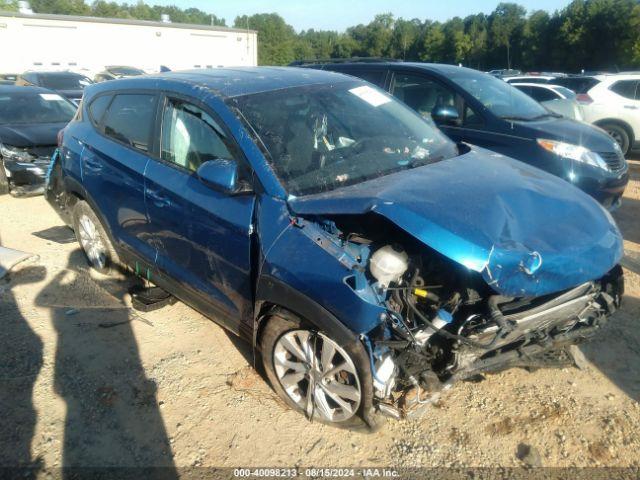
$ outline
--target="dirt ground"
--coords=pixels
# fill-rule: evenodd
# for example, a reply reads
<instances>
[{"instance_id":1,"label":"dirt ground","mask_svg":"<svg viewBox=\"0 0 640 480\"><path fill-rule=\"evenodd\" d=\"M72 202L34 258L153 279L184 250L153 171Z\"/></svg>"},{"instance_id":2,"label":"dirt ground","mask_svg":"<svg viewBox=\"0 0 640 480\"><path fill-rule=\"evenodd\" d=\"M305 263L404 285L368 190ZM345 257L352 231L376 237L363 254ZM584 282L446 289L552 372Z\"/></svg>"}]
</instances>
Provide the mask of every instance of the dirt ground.
<instances>
[{"instance_id":1,"label":"dirt ground","mask_svg":"<svg viewBox=\"0 0 640 480\"><path fill-rule=\"evenodd\" d=\"M595 341L581 347L588 364L587 369L513 370L487 377L482 381L461 383L443 394L441 401L417 421L388 421L381 431L372 434L338 429L310 422L286 408L252 367L252 351L211 321L181 303L151 313L137 314L126 306L126 282L109 281L89 271L76 242L42 197L20 199L0 196L0 244L40 255L38 260L25 263L0 284L0 465L71 466L278 466L493 466L516 467L524 464L517 451L531 449L524 461L535 466L640 466L640 276L627 269L627 292L623 307ZM629 269L640 270L640 163L632 164L633 178L622 207L615 215L625 235Z\"/></svg>"}]
</instances>

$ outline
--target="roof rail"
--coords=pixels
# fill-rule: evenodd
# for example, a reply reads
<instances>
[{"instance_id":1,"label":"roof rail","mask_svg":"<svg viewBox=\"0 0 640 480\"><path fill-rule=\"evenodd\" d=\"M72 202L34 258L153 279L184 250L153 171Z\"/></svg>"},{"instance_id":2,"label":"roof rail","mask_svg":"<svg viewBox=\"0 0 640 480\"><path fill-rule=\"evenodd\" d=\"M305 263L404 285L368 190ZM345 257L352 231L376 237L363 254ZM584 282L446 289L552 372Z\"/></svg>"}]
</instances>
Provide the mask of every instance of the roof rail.
<instances>
[{"instance_id":1,"label":"roof rail","mask_svg":"<svg viewBox=\"0 0 640 480\"><path fill-rule=\"evenodd\" d=\"M371 63L394 62L403 62L399 59L380 57L352 57L350 58L339 58L319 59L297 60L290 63L289 66L297 66L313 64L320 64L343 63Z\"/></svg>"}]
</instances>

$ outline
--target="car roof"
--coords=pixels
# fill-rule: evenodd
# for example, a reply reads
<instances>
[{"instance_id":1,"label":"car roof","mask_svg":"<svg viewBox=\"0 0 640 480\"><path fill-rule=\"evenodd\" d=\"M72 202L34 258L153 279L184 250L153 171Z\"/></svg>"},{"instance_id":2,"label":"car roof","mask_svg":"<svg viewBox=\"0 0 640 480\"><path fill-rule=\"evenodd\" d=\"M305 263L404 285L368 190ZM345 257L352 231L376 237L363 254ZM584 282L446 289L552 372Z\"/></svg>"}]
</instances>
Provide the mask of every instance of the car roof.
<instances>
[{"instance_id":1,"label":"car roof","mask_svg":"<svg viewBox=\"0 0 640 480\"><path fill-rule=\"evenodd\" d=\"M323 84L329 84L346 81L358 81L352 77L329 71L292 67L235 67L231 68L218 68L171 72L126 78L112 82L105 82L91 86L92 91L115 91L120 89L143 88L156 89L164 82L169 83L173 82L188 83L209 89L224 97L232 97L252 94L300 86Z\"/></svg>"},{"instance_id":2,"label":"car roof","mask_svg":"<svg viewBox=\"0 0 640 480\"><path fill-rule=\"evenodd\" d=\"M523 86L541 88L551 89L551 90L555 87L560 87L562 86L551 84L538 83L526 82L512 82L514 83L510 83L510 85L515 86Z\"/></svg>"},{"instance_id":3,"label":"car roof","mask_svg":"<svg viewBox=\"0 0 640 480\"><path fill-rule=\"evenodd\" d=\"M0 94L9 94L29 92L34 93L56 93L45 88L34 86L29 86L7 85L0 85Z\"/></svg>"},{"instance_id":4,"label":"car roof","mask_svg":"<svg viewBox=\"0 0 640 480\"><path fill-rule=\"evenodd\" d=\"M70 71L27 71L22 74L22 75L27 74L35 74L41 76L77 76L84 77L85 75Z\"/></svg>"}]
</instances>

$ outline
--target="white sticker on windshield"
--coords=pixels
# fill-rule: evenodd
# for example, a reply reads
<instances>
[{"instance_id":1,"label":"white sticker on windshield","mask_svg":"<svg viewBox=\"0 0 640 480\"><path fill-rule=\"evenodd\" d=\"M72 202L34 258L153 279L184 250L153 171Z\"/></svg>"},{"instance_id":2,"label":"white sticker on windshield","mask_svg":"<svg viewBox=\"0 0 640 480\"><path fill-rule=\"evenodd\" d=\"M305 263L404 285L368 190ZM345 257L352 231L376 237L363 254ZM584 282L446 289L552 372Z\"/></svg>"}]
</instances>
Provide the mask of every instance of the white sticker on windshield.
<instances>
[{"instance_id":1,"label":"white sticker on windshield","mask_svg":"<svg viewBox=\"0 0 640 480\"><path fill-rule=\"evenodd\" d=\"M43 94L39 94L41 98L47 101L59 101L63 100L61 96L56 94L42 93Z\"/></svg>"},{"instance_id":2,"label":"white sticker on windshield","mask_svg":"<svg viewBox=\"0 0 640 480\"><path fill-rule=\"evenodd\" d=\"M349 90L349 92L357 96L371 105L375 107L388 103L392 100L380 92L368 86L364 85L364 86L357 87Z\"/></svg>"}]
</instances>

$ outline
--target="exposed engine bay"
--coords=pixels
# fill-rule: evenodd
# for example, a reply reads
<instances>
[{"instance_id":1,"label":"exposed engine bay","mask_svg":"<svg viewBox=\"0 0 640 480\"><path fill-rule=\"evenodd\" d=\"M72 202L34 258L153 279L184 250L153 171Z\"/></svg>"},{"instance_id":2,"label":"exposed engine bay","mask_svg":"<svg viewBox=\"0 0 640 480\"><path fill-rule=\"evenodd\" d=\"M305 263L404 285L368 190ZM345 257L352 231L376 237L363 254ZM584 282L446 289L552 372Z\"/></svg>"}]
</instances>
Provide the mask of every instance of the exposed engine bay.
<instances>
[{"instance_id":1,"label":"exposed engine bay","mask_svg":"<svg viewBox=\"0 0 640 480\"><path fill-rule=\"evenodd\" d=\"M481 275L445 257L378 215L372 213L365 216L337 215L330 220L295 218L294 224L325 250L333 254L351 272L343 280L364 300L385 307L378 326L360 337L370 356L375 398L380 413L397 418L414 415L439 397L438 392L456 382L484 372L493 372L517 366L537 368L572 363L569 347L591 336L620 305L624 289L621 266L616 266L603 277L554 294L537 297L509 297L498 294L486 283Z\"/></svg>"}]
</instances>

